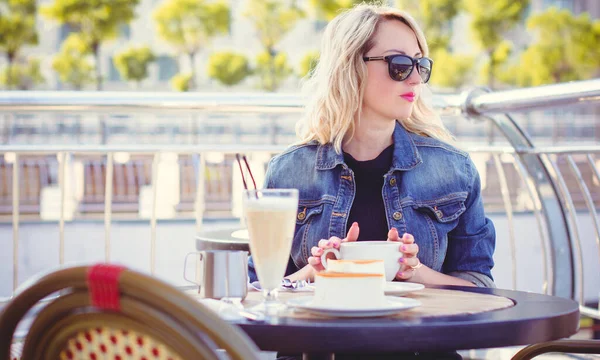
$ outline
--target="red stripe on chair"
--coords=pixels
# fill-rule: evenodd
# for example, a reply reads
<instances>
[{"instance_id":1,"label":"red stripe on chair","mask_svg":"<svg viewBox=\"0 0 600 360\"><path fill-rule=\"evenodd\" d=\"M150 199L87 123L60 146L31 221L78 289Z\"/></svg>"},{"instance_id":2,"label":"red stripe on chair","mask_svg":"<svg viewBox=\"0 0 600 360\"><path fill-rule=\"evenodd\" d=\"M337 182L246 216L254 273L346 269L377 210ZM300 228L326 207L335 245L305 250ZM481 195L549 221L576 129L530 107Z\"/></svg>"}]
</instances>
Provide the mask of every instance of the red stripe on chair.
<instances>
[{"instance_id":1,"label":"red stripe on chair","mask_svg":"<svg viewBox=\"0 0 600 360\"><path fill-rule=\"evenodd\" d=\"M125 267L116 265L99 264L89 267L87 275L87 281L90 294L90 298L92 305L102 309L120 311L119 277L122 271L126 269Z\"/></svg>"}]
</instances>

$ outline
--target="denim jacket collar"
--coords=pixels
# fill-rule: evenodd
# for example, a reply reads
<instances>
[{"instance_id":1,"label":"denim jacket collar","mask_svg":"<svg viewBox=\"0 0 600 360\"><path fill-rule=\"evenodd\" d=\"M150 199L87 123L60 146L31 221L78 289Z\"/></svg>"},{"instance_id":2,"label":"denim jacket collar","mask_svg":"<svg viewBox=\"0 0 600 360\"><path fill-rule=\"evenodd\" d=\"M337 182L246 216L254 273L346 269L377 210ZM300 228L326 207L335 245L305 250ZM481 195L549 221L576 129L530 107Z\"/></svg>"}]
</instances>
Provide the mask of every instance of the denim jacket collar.
<instances>
[{"instance_id":1,"label":"denim jacket collar","mask_svg":"<svg viewBox=\"0 0 600 360\"><path fill-rule=\"evenodd\" d=\"M394 143L394 152L390 171L401 170L406 171L411 169L420 164L422 160L413 139L405 128L397 121L393 135ZM316 166L317 170L327 170L335 168L337 165L344 164L344 160L343 153L337 154L331 142L323 145L318 146Z\"/></svg>"}]
</instances>

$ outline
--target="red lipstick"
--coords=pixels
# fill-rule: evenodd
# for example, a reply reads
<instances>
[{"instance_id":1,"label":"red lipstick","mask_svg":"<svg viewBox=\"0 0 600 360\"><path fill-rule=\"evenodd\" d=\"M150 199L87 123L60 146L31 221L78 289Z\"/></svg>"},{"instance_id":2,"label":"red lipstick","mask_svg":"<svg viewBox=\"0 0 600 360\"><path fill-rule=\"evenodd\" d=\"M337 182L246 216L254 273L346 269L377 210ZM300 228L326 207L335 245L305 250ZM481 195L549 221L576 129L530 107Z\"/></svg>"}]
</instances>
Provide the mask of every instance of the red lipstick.
<instances>
[{"instance_id":1,"label":"red lipstick","mask_svg":"<svg viewBox=\"0 0 600 360\"><path fill-rule=\"evenodd\" d=\"M399 96L406 100L410 102L413 102L415 100L415 96L416 96L414 92L410 92L402 94Z\"/></svg>"}]
</instances>

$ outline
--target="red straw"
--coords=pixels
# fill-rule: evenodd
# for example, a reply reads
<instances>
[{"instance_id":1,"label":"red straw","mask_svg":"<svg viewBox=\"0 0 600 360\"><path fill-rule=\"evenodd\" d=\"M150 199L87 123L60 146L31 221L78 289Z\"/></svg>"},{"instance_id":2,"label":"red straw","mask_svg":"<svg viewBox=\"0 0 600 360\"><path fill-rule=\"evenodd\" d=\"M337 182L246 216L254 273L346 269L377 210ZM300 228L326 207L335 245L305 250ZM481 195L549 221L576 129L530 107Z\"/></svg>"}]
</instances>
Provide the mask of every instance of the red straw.
<instances>
[{"instance_id":1,"label":"red straw","mask_svg":"<svg viewBox=\"0 0 600 360\"><path fill-rule=\"evenodd\" d=\"M240 159L240 154L236 154L236 157L242 178L243 183L245 190L249 190L245 178L244 173ZM250 167L246 157L247 156L243 155L242 158L246 166L248 172L251 178L252 182L254 186L254 189L257 190L257 186ZM255 195L258 200L258 195L256 191L255 191Z\"/></svg>"}]
</instances>

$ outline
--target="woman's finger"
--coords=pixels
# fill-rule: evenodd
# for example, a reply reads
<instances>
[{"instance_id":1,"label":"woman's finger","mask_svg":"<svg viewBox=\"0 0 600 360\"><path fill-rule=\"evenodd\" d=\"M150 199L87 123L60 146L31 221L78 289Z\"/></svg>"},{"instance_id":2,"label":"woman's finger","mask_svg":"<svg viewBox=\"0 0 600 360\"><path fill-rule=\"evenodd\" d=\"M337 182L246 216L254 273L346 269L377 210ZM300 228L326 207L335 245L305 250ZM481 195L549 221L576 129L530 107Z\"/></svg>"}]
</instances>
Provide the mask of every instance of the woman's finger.
<instances>
[{"instance_id":1,"label":"woman's finger","mask_svg":"<svg viewBox=\"0 0 600 360\"><path fill-rule=\"evenodd\" d=\"M321 239L318 243L318 247L322 249L328 249L333 247L332 240L335 237L333 237L328 240L329 239Z\"/></svg>"},{"instance_id":2,"label":"woman's finger","mask_svg":"<svg viewBox=\"0 0 600 360\"><path fill-rule=\"evenodd\" d=\"M399 236L398 230L395 228L391 228L388 232L388 237L387 241L399 241L401 240Z\"/></svg>"},{"instance_id":3,"label":"woman's finger","mask_svg":"<svg viewBox=\"0 0 600 360\"><path fill-rule=\"evenodd\" d=\"M400 251L404 253L405 255L406 256L410 256L408 257L414 256L418 253L419 249L418 245L416 244L404 244L400 246Z\"/></svg>"},{"instance_id":4,"label":"woman's finger","mask_svg":"<svg viewBox=\"0 0 600 360\"><path fill-rule=\"evenodd\" d=\"M357 241L359 236L359 227L357 222L354 222L348 231L346 238L345 237L342 241L347 242L345 241L350 242Z\"/></svg>"},{"instance_id":5,"label":"woman's finger","mask_svg":"<svg viewBox=\"0 0 600 360\"><path fill-rule=\"evenodd\" d=\"M419 265L420 261L417 257L403 257L399 259L399 262L404 266L408 268L413 267Z\"/></svg>"},{"instance_id":6,"label":"woman's finger","mask_svg":"<svg viewBox=\"0 0 600 360\"><path fill-rule=\"evenodd\" d=\"M401 239L402 242L406 244L411 244L415 242L413 235L412 235L408 233L404 233Z\"/></svg>"},{"instance_id":7,"label":"woman's finger","mask_svg":"<svg viewBox=\"0 0 600 360\"><path fill-rule=\"evenodd\" d=\"M407 280L413 277L415 270L409 268L407 269L401 269L396 275L396 279L399 280Z\"/></svg>"},{"instance_id":8,"label":"woman's finger","mask_svg":"<svg viewBox=\"0 0 600 360\"><path fill-rule=\"evenodd\" d=\"M323 253L323 249L318 247L312 247L311 250L311 254L316 257L320 257Z\"/></svg>"},{"instance_id":9,"label":"woman's finger","mask_svg":"<svg viewBox=\"0 0 600 360\"><path fill-rule=\"evenodd\" d=\"M321 263L320 257L309 257L308 260L308 262L317 272L325 270L322 264Z\"/></svg>"}]
</instances>

